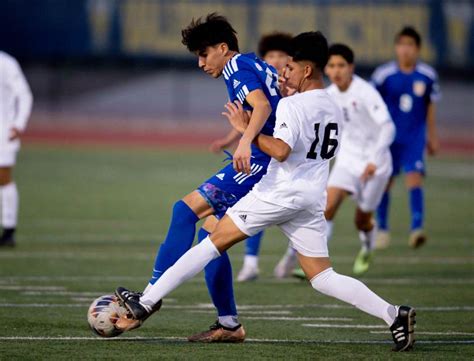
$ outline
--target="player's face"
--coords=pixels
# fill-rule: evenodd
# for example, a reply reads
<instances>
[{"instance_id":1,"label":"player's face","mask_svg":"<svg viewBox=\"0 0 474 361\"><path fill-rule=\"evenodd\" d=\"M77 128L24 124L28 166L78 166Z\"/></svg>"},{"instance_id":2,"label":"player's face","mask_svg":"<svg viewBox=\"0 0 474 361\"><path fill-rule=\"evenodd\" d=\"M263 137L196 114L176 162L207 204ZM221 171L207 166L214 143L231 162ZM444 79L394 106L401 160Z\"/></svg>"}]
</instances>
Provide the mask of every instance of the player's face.
<instances>
[{"instance_id":1,"label":"player's face","mask_svg":"<svg viewBox=\"0 0 474 361\"><path fill-rule=\"evenodd\" d=\"M228 59L226 57L228 50L227 46L223 46L223 44L219 44L214 46L209 46L203 51L197 53L198 59L198 66L206 73L214 78L218 78L222 73L224 67Z\"/></svg>"},{"instance_id":2,"label":"player's face","mask_svg":"<svg viewBox=\"0 0 474 361\"><path fill-rule=\"evenodd\" d=\"M269 64L273 66L277 71L279 73L283 70L288 62L289 58L289 56L285 52L278 50L272 50L267 52L263 58L264 61Z\"/></svg>"},{"instance_id":3,"label":"player's face","mask_svg":"<svg viewBox=\"0 0 474 361\"><path fill-rule=\"evenodd\" d=\"M398 40L395 45L395 51L398 62L402 64L407 65L413 64L417 61L419 54L419 49L415 41L412 37L406 36L401 36Z\"/></svg>"},{"instance_id":4,"label":"player's face","mask_svg":"<svg viewBox=\"0 0 474 361\"><path fill-rule=\"evenodd\" d=\"M284 77L286 80L286 86L287 86L298 91L300 90L300 85L303 83L305 74L305 65L302 63L293 61L290 56L290 61L288 61L287 65L284 70Z\"/></svg>"},{"instance_id":5,"label":"player's face","mask_svg":"<svg viewBox=\"0 0 474 361\"><path fill-rule=\"evenodd\" d=\"M340 88L346 88L350 83L352 78L353 72L353 64L349 64L342 56L338 55L332 55L329 59L327 64L325 68L325 73L329 78L331 82Z\"/></svg>"}]
</instances>

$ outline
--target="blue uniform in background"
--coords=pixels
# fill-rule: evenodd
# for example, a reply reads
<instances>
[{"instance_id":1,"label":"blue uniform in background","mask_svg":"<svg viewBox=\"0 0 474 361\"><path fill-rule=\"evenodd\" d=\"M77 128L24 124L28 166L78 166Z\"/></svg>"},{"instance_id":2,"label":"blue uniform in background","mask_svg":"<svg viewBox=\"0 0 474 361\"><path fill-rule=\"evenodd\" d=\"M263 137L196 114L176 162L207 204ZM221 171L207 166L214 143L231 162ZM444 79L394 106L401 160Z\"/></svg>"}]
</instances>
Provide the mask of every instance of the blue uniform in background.
<instances>
[{"instance_id":1,"label":"blue uniform in background","mask_svg":"<svg viewBox=\"0 0 474 361\"><path fill-rule=\"evenodd\" d=\"M259 89L263 91L273 109L260 133L272 136L275 123L276 108L281 97L277 85L278 78L276 71L252 53L236 55L228 61L224 68L223 73L230 101L240 100L246 110L253 110L246 100L247 95L253 91ZM198 187L198 191L214 210L214 214L219 218L241 198L247 194L266 172L271 158L252 144L251 170L250 174L236 172L231 162ZM181 200L174 205L172 218L168 233L161 246L155 261L155 265L150 283L154 284L164 272L176 262L184 253L190 249L194 240L195 230L195 225L199 219L189 207ZM205 269L205 276L208 289L219 316L235 316L237 312L233 293L231 265L227 254L223 253L220 257L209 263ZM208 234L202 227L198 233L198 238L201 242Z\"/></svg>"},{"instance_id":2,"label":"blue uniform in background","mask_svg":"<svg viewBox=\"0 0 474 361\"><path fill-rule=\"evenodd\" d=\"M412 73L405 73L400 70L397 63L393 61L378 67L372 77L372 81L386 103L396 128L396 136L390 149L393 160L393 176L398 175L403 168L404 173L417 172L424 174L425 170L424 159L424 151L426 143L426 120L429 103L439 101L441 97L436 71L426 63L418 62ZM423 194L421 188L410 189L410 204L412 212L412 230L422 228L423 222ZM389 195L385 193L378 211L378 227L383 230L388 230L388 213Z\"/></svg>"}]
</instances>

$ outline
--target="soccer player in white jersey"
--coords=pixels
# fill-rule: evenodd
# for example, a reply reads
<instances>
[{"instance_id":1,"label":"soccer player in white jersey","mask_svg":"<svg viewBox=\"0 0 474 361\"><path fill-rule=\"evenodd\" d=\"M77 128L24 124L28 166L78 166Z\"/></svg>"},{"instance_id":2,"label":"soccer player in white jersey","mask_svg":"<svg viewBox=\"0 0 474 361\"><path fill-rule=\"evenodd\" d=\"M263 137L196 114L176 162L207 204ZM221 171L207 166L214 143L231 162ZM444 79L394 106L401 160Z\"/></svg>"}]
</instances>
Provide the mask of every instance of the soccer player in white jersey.
<instances>
[{"instance_id":1,"label":"soccer player in white jersey","mask_svg":"<svg viewBox=\"0 0 474 361\"><path fill-rule=\"evenodd\" d=\"M374 293L358 280L338 274L332 269L328 254L324 213L326 202L326 188L329 171L329 161L338 151L341 133L342 111L324 89L322 73L328 58L328 48L326 38L319 32L308 32L296 36L292 41L291 60L288 64L285 76L288 82L299 94L281 100L277 109L275 130L273 136L259 134L254 140L260 149L272 157L267 172L251 191L234 205L219 222L214 231L199 244L189 250L142 296L121 287L117 288L116 294L133 319L144 320L152 314L155 306L167 295L181 284L202 271L207 264L232 246L272 225L278 225L289 239L292 246L298 253L298 259L314 289L322 293L353 305L359 309L383 320L389 325L395 344L394 350L403 351L412 348L414 339L415 310L408 306L395 306L388 303ZM233 115L243 114L241 104L227 104L228 117L235 129L244 133L247 121Z\"/></svg>"},{"instance_id":2,"label":"soccer player in white jersey","mask_svg":"<svg viewBox=\"0 0 474 361\"><path fill-rule=\"evenodd\" d=\"M386 105L377 90L367 82L354 74L354 52L345 44L334 44L329 49L329 59L325 71L332 84L327 90L343 111L344 121L341 148L329 178L328 185L328 201L325 213L328 224L327 238L331 238L334 218L339 207L346 196L352 195L357 204L354 220L362 246L354 264L353 271L357 276L368 270L374 247L376 228L372 216L379 204L392 172L392 161L389 148L394 138L395 128Z\"/></svg>"},{"instance_id":3,"label":"soccer player in white jersey","mask_svg":"<svg viewBox=\"0 0 474 361\"><path fill-rule=\"evenodd\" d=\"M32 103L32 95L27 82L17 61L11 56L4 52L0 51L0 189L1 209L0 207L2 233L0 237L0 247L11 247L15 246L15 233L17 225L19 200L17 188L12 175L12 172L16 162L16 155L20 148L20 137L26 126L31 111Z\"/></svg>"},{"instance_id":4,"label":"soccer player in white jersey","mask_svg":"<svg viewBox=\"0 0 474 361\"><path fill-rule=\"evenodd\" d=\"M339 207L347 196L351 195L357 203L354 221L361 241L361 249L355 261L353 268L354 274L361 275L367 271L372 259L375 242L376 229L373 219L373 213L377 208L387 185L392 171L392 161L389 148L394 138L395 128L386 105L378 92L367 82L354 74L354 52L345 44L334 44L329 49L329 59L325 71L332 84L327 89L328 93L338 104L342 108L344 120L343 125L344 130L340 150L328 181L328 202L326 207L325 216L327 220L327 238L331 239L333 227L333 220ZM279 264L290 263L295 256L291 246ZM295 277L304 278L304 274L300 268L292 272Z\"/></svg>"}]
</instances>

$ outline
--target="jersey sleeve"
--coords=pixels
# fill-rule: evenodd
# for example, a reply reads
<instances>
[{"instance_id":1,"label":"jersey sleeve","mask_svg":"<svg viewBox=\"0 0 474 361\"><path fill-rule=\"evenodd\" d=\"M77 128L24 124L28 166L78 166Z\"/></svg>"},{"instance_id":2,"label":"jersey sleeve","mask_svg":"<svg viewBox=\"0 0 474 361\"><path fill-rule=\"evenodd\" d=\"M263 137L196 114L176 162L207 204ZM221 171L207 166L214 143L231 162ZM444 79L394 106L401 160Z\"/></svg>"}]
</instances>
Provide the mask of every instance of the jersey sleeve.
<instances>
[{"instance_id":1,"label":"jersey sleeve","mask_svg":"<svg viewBox=\"0 0 474 361\"><path fill-rule=\"evenodd\" d=\"M293 150L299 136L300 130L298 122L298 118L296 113L289 102L285 101L280 101L276 113L276 119L273 137L284 141Z\"/></svg>"},{"instance_id":2,"label":"jersey sleeve","mask_svg":"<svg viewBox=\"0 0 474 361\"><path fill-rule=\"evenodd\" d=\"M245 99L249 93L257 89L262 89L262 84L256 71L251 68L251 65L243 61L230 62L232 63L228 66L236 70L230 77L230 81L234 89L236 95L240 102L244 103Z\"/></svg>"},{"instance_id":3,"label":"jersey sleeve","mask_svg":"<svg viewBox=\"0 0 474 361\"><path fill-rule=\"evenodd\" d=\"M375 88L367 87L364 93L365 93L363 97L364 101L364 105L367 111L372 119L376 124L380 125L387 122L392 122L391 116L385 103L380 94Z\"/></svg>"},{"instance_id":4,"label":"jersey sleeve","mask_svg":"<svg viewBox=\"0 0 474 361\"><path fill-rule=\"evenodd\" d=\"M431 84L430 95L430 101L434 103L439 102L441 99L441 92L438 77L438 76L435 72L435 74L432 85Z\"/></svg>"},{"instance_id":5,"label":"jersey sleeve","mask_svg":"<svg viewBox=\"0 0 474 361\"><path fill-rule=\"evenodd\" d=\"M0 61L2 62L1 67L4 74L4 79L13 93L16 100L16 110L13 122L14 126L21 131L25 129L31 110L33 101L31 91L29 86L17 61L13 58L9 56L4 56Z\"/></svg>"}]
</instances>

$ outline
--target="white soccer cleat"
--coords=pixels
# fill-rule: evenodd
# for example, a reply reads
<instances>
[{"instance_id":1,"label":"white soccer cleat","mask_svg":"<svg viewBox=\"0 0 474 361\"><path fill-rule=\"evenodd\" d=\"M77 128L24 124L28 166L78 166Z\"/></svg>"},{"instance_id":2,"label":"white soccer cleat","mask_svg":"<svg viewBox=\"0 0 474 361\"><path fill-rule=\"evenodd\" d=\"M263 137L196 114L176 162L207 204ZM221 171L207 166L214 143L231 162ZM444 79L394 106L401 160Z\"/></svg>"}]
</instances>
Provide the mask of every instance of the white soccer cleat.
<instances>
[{"instance_id":1,"label":"white soccer cleat","mask_svg":"<svg viewBox=\"0 0 474 361\"><path fill-rule=\"evenodd\" d=\"M297 258L295 254L290 255L286 253L278 263L274 269L274 275L277 279L281 279L286 278L290 276L297 263Z\"/></svg>"},{"instance_id":2,"label":"white soccer cleat","mask_svg":"<svg viewBox=\"0 0 474 361\"><path fill-rule=\"evenodd\" d=\"M409 238L409 246L415 249L420 247L424 245L427 241L427 237L423 229L416 229L411 232Z\"/></svg>"},{"instance_id":3,"label":"white soccer cleat","mask_svg":"<svg viewBox=\"0 0 474 361\"><path fill-rule=\"evenodd\" d=\"M377 233L375 241L375 249L381 250L389 247L391 239L390 238L390 234L388 231L382 230L378 230Z\"/></svg>"},{"instance_id":4,"label":"white soccer cleat","mask_svg":"<svg viewBox=\"0 0 474 361\"><path fill-rule=\"evenodd\" d=\"M257 279L259 274L259 271L258 267L244 266L240 271L237 277L237 282L245 282L252 281Z\"/></svg>"}]
</instances>

